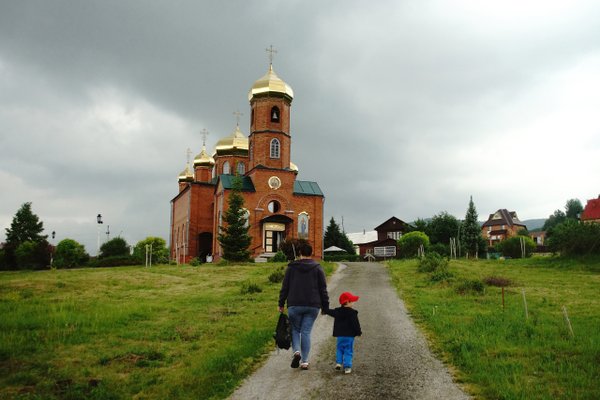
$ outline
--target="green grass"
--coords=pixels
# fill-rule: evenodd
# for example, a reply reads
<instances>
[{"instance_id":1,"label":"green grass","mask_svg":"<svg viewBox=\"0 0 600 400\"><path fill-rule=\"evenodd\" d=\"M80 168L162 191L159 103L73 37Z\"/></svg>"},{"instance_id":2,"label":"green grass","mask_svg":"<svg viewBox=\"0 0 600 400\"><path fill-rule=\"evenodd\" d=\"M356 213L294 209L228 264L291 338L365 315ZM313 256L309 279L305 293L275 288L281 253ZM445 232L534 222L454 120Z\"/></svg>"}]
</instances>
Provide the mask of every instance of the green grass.
<instances>
[{"instance_id":1,"label":"green grass","mask_svg":"<svg viewBox=\"0 0 600 400\"><path fill-rule=\"evenodd\" d=\"M488 399L600 399L600 260L566 260L558 258L532 258L523 260L469 261L450 261L449 271L455 276L448 281L433 282L428 273L417 273L417 261L391 261L389 267L392 279L413 317L427 335L434 350L452 366L457 379L477 398ZM505 308L502 307L501 287L485 286L484 293L469 292L463 295L457 293L457 287L465 285L465 281L480 281L491 276L507 278L513 283L505 289ZM565 305L574 333L572 338L563 313ZM526 320L523 296L524 291L528 310Z\"/></svg>"},{"instance_id":2,"label":"green grass","mask_svg":"<svg viewBox=\"0 0 600 400\"><path fill-rule=\"evenodd\" d=\"M274 345L272 336L278 315L276 309L280 283L269 282L268 276L282 264L260 264L243 266L188 266L128 267L30 272L0 272L0 398L17 399L221 399L229 395L239 382L252 371ZM333 264L324 265L329 274L333 271Z\"/></svg>"}]
</instances>

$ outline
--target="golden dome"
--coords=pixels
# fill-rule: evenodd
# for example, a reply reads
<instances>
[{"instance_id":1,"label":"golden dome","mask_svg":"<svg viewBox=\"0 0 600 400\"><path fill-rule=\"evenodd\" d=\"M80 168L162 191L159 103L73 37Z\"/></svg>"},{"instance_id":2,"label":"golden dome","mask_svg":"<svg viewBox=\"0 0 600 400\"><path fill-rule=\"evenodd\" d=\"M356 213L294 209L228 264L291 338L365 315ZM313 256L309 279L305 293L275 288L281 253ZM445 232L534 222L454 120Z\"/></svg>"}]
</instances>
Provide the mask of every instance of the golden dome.
<instances>
[{"instance_id":1,"label":"golden dome","mask_svg":"<svg viewBox=\"0 0 600 400\"><path fill-rule=\"evenodd\" d=\"M212 166L215 164L215 160L211 156L206 153L206 149L204 145L203 146L201 152L196 156L193 163L194 167L199 166Z\"/></svg>"},{"instance_id":2,"label":"golden dome","mask_svg":"<svg viewBox=\"0 0 600 400\"><path fill-rule=\"evenodd\" d=\"M188 181L192 181L194 180L194 176L191 170L190 169L189 164L187 164L185 169L179 174L178 179L179 182Z\"/></svg>"},{"instance_id":3,"label":"golden dome","mask_svg":"<svg viewBox=\"0 0 600 400\"><path fill-rule=\"evenodd\" d=\"M249 146L248 139L241 131L238 125L232 134L218 141L216 145L216 150L217 154L225 151L238 150L243 150L248 151Z\"/></svg>"},{"instance_id":4,"label":"golden dome","mask_svg":"<svg viewBox=\"0 0 600 400\"><path fill-rule=\"evenodd\" d=\"M248 94L248 100L251 101L254 96L269 93L278 93L282 94L286 97L291 101L293 98L293 91L291 87L277 76L273 70L272 65L270 65L269 70L266 74L255 82L252 87Z\"/></svg>"},{"instance_id":5,"label":"golden dome","mask_svg":"<svg viewBox=\"0 0 600 400\"><path fill-rule=\"evenodd\" d=\"M292 162L290 162L290 170L294 171L297 174L299 170L298 171L298 166Z\"/></svg>"}]
</instances>

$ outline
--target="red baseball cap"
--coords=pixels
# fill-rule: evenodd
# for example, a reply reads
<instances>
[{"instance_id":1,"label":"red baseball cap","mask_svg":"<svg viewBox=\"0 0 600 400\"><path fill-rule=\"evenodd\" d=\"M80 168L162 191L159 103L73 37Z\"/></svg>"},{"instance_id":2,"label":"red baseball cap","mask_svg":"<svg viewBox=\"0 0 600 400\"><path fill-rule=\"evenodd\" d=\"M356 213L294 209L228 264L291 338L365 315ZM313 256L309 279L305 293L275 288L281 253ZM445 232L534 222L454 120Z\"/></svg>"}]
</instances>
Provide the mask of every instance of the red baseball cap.
<instances>
[{"instance_id":1,"label":"red baseball cap","mask_svg":"<svg viewBox=\"0 0 600 400\"><path fill-rule=\"evenodd\" d=\"M344 292L340 295L339 299L339 303L343 305L344 304L348 302L356 302L358 299L359 301L359 296L356 296L354 295L350 292Z\"/></svg>"}]
</instances>

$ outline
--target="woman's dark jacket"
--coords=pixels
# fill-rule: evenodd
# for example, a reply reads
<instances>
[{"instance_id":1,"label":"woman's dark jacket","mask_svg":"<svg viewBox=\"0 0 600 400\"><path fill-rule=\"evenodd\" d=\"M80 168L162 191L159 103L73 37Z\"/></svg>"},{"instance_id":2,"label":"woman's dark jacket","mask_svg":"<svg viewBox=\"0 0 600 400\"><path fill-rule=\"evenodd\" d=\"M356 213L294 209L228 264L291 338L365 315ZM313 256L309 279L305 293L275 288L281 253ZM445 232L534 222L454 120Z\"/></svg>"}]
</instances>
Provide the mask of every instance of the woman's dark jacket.
<instances>
[{"instance_id":1,"label":"woman's dark jacket","mask_svg":"<svg viewBox=\"0 0 600 400\"><path fill-rule=\"evenodd\" d=\"M325 274L321 266L315 261L311 259L301 259L291 262L287 267L280 292L279 301L279 306L283 307L287 299L287 306L303 306L316 307L326 311L329 307L329 302Z\"/></svg>"},{"instance_id":2,"label":"woman's dark jacket","mask_svg":"<svg viewBox=\"0 0 600 400\"><path fill-rule=\"evenodd\" d=\"M352 308L348 307L340 307L330 310L326 310L326 313L334 318L333 337L353 337L362 335L360 324L358 318L358 312Z\"/></svg>"}]
</instances>

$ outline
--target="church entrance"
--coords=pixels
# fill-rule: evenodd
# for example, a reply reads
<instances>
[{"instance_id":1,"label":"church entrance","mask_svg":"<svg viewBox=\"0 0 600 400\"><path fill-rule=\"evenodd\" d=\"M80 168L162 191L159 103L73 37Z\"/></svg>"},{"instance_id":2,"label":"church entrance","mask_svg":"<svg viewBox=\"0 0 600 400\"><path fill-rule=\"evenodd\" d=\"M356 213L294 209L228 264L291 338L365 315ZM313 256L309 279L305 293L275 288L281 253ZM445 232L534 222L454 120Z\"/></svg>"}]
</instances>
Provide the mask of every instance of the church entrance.
<instances>
[{"instance_id":1,"label":"church entrance","mask_svg":"<svg viewBox=\"0 0 600 400\"><path fill-rule=\"evenodd\" d=\"M285 224L281 223L269 222L263 225L264 236L264 247L266 253L276 253L280 244L285 238Z\"/></svg>"},{"instance_id":2,"label":"church entrance","mask_svg":"<svg viewBox=\"0 0 600 400\"><path fill-rule=\"evenodd\" d=\"M198 239L198 258L201 262L205 262L208 255L212 255L212 243L213 237L212 233L208 232L204 232L199 234Z\"/></svg>"}]
</instances>

